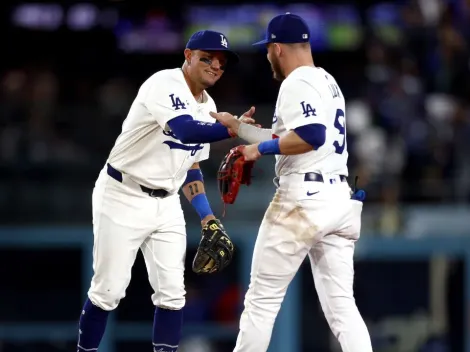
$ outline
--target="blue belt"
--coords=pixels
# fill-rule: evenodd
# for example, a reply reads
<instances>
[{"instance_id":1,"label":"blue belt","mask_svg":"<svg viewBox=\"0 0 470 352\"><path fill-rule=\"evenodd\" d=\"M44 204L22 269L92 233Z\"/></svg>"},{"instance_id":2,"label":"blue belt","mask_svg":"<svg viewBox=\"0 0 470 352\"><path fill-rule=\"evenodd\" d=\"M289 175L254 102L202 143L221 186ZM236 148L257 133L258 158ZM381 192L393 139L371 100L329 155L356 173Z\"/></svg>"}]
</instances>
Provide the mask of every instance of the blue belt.
<instances>
[{"instance_id":1,"label":"blue belt","mask_svg":"<svg viewBox=\"0 0 470 352\"><path fill-rule=\"evenodd\" d=\"M163 189L151 189L145 186L141 185L139 185L141 189L144 193L147 193L150 197L159 198L164 198L168 196L169 192ZM114 168L108 163L107 166L107 174L114 179L119 182L122 183L123 179L122 173Z\"/></svg>"},{"instance_id":2,"label":"blue belt","mask_svg":"<svg viewBox=\"0 0 470 352\"><path fill-rule=\"evenodd\" d=\"M325 182L324 181L323 175L313 172L308 172L310 173L306 173L304 177L304 181ZM340 181L343 182L347 182L347 177L343 175L340 175Z\"/></svg>"}]
</instances>

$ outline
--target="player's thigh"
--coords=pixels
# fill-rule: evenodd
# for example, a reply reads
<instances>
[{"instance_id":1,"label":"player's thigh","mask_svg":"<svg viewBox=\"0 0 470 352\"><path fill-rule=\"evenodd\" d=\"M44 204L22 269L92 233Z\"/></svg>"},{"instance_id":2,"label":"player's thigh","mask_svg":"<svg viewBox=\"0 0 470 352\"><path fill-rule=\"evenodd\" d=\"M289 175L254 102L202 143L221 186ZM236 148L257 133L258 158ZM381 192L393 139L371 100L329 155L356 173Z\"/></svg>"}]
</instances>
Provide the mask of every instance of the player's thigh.
<instances>
[{"instance_id":1,"label":"player's thigh","mask_svg":"<svg viewBox=\"0 0 470 352\"><path fill-rule=\"evenodd\" d=\"M136 222L133 227L132 212L136 212L136 200L129 197L112 183L112 179L103 181L96 186L93 192L93 229L94 235L93 258L93 266L94 272L93 283L96 289L108 289L111 285L114 290L120 289L128 284L137 252L146 237L150 235L152 228L151 222L144 224Z\"/></svg>"},{"instance_id":2,"label":"player's thigh","mask_svg":"<svg viewBox=\"0 0 470 352\"><path fill-rule=\"evenodd\" d=\"M172 222L152 234L145 241L141 247L144 256L150 283L154 291L152 298L154 305L176 309L182 308L184 305L185 288L184 283L184 267L187 243L186 230L184 219L182 216L179 218L174 218Z\"/></svg>"},{"instance_id":3,"label":"player's thigh","mask_svg":"<svg viewBox=\"0 0 470 352\"><path fill-rule=\"evenodd\" d=\"M361 225L361 219L363 206L362 202L355 200L349 199L345 201L338 203L337 209L339 209L338 214L337 223L333 227L331 232L343 237L355 240L358 240L360 237Z\"/></svg>"},{"instance_id":4,"label":"player's thigh","mask_svg":"<svg viewBox=\"0 0 470 352\"><path fill-rule=\"evenodd\" d=\"M250 289L249 296L256 297L278 295L284 295L289 284L295 275L312 245L314 236L306 236L306 231L308 231L308 225L302 215L295 210L295 204L291 204L282 200L277 201L276 198L271 203L267 211L260 227L253 254Z\"/></svg>"},{"instance_id":5,"label":"player's thigh","mask_svg":"<svg viewBox=\"0 0 470 352\"><path fill-rule=\"evenodd\" d=\"M346 237L333 234L325 236L313 246L309 253L309 257L316 289L324 312L329 321L344 310L350 309L351 305L354 301L353 294L354 270L354 261L353 261L355 245L355 240Z\"/></svg>"}]
</instances>

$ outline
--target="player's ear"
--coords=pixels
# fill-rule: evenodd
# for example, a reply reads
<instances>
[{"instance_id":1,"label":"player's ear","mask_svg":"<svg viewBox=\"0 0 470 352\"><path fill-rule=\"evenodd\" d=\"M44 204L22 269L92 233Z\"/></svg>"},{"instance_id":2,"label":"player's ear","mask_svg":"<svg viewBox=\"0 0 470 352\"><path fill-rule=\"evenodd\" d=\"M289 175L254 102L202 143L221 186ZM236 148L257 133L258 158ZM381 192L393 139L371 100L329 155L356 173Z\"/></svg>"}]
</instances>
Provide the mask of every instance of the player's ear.
<instances>
[{"instance_id":1,"label":"player's ear","mask_svg":"<svg viewBox=\"0 0 470 352\"><path fill-rule=\"evenodd\" d=\"M274 50L276 55L279 56L280 56L282 52L282 48L280 44L278 43L274 43Z\"/></svg>"},{"instance_id":2,"label":"player's ear","mask_svg":"<svg viewBox=\"0 0 470 352\"><path fill-rule=\"evenodd\" d=\"M189 65L191 62L192 51L189 49L185 49L184 52L185 60Z\"/></svg>"}]
</instances>

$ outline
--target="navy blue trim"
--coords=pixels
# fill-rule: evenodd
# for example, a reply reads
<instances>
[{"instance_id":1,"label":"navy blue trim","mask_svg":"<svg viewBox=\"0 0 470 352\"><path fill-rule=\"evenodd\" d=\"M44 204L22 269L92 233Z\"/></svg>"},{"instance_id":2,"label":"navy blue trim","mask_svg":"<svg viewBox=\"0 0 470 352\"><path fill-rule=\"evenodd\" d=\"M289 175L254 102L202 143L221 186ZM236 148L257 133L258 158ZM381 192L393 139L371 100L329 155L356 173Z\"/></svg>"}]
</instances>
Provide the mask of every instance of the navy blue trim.
<instances>
[{"instance_id":1,"label":"navy blue trim","mask_svg":"<svg viewBox=\"0 0 470 352\"><path fill-rule=\"evenodd\" d=\"M295 133L303 140L307 143L311 145L314 149L318 149L320 147L325 143L326 137L326 127L321 124L310 124L301 126L294 129Z\"/></svg>"},{"instance_id":2,"label":"navy blue trim","mask_svg":"<svg viewBox=\"0 0 470 352\"><path fill-rule=\"evenodd\" d=\"M144 193L147 193L150 197L163 198L169 195L169 192L163 189L152 189L142 185L139 185L141 189ZM108 163L107 164L107 174L115 180L121 183L123 182L123 177L121 172L117 170Z\"/></svg>"},{"instance_id":3,"label":"navy blue trim","mask_svg":"<svg viewBox=\"0 0 470 352\"><path fill-rule=\"evenodd\" d=\"M304 174L304 181L310 182L308 181L317 182L324 182L324 179L322 175L318 173L314 172L309 172ZM340 181L343 182L347 182L347 177L343 175L340 175Z\"/></svg>"},{"instance_id":4,"label":"navy blue trim","mask_svg":"<svg viewBox=\"0 0 470 352\"><path fill-rule=\"evenodd\" d=\"M183 184L183 186L184 186L189 183L193 182L198 181L204 182L203 177L203 175L200 169L191 169L187 171L187 176Z\"/></svg>"},{"instance_id":5,"label":"navy blue trim","mask_svg":"<svg viewBox=\"0 0 470 352\"><path fill-rule=\"evenodd\" d=\"M114 179L119 182L122 183L123 180L122 173L117 170L108 163L107 164L107 174Z\"/></svg>"},{"instance_id":6,"label":"navy blue trim","mask_svg":"<svg viewBox=\"0 0 470 352\"><path fill-rule=\"evenodd\" d=\"M198 151L204 148L203 147L202 145L198 144L194 146L188 145L186 145L172 141L165 141L162 143L168 145L170 149L179 149L187 151L190 151L192 156L196 155L197 151Z\"/></svg>"}]
</instances>

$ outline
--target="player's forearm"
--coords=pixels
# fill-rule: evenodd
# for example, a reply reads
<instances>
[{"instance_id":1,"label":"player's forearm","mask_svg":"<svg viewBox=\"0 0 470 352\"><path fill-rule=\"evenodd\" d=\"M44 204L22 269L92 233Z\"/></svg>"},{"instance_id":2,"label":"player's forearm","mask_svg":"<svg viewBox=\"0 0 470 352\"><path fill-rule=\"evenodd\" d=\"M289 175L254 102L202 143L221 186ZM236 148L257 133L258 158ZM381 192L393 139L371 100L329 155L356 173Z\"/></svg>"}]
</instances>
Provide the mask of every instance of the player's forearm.
<instances>
[{"instance_id":1,"label":"player's forearm","mask_svg":"<svg viewBox=\"0 0 470 352\"><path fill-rule=\"evenodd\" d=\"M175 136L183 143L210 143L219 141L230 138L232 137L226 127L218 123L209 123L195 120L189 115L181 115L169 121L168 124Z\"/></svg>"},{"instance_id":2,"label":"player's forearm","mask_svg":"<svg viewBox=\"0 0 470 352\"><path fill-rule=\"evenodd\" d=\"M241 138L245 140L251 144L258 143L272 139L272 129L265 129L261 128L251 125L243 123L240 123L237 134Z\"/></svg>"},{"instance_id":3,"label":"player's forearm","mask_svg":"<svg viewBox=\"0 0 470 352\"><path fill-rule=\"evenodd\" d=\"M279 139L279 144L280 154L285 155L296 155L305 153L310 151L314 149L314 147L306 142L302 139L294 132L290 131L289 133Z\"/></svg>"},{"instance_id":4,"label":"player's forearm","mask_svg":"<svg viewBox=\"0 0 470 352\"><path fill-rule=\"evenodd\" d=\"M202 172L199 167L194 167L188 171L186 180L183 185L183 192L185 196L188 200L193 206L200 217L202 222L205 222L211 219L215 218L206 195L205 190Z\"/></svg>"},{"instance_id":5,"label":"player's forearm","mask_svg":"<svg viewBox=\"0 0 470 352\"><path fill-rule=\"evenodd\" d=\"M262 155L282 154L283 155L296 155L305 153L319 148L325 143L326 135L326 130L325 126L318 124L302 126L297 128L278 139L274 139L270 141L266 141L259 144L258 149Z\"/></svg>"}]
</instances>

